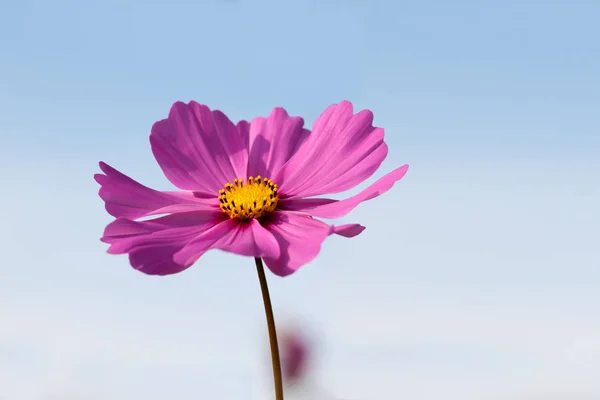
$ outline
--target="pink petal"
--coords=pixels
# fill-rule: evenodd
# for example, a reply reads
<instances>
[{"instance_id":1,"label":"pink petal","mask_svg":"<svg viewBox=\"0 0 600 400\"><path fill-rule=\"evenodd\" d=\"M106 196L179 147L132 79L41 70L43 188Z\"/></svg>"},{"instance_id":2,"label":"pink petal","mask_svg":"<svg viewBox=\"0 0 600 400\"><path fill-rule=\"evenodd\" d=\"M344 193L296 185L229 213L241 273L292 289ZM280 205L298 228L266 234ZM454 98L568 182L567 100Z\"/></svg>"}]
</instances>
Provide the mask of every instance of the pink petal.
<instances>
[{"instance_id":1,"label":"pink petal","mask_svg":"<svg viewBox=\"0 0 600 400\"><path fill-rule=\"evenodd\" d=\"M247 150L249 147L250 123L244 120L242 120L237 123L236 127L239 135L242 141L242 144ZM247 176L240 176L244 178ZM248 172L247 175L249 175Z\"/></svg>"},{"instance_id":2,"label":"pink petal","mask_svg":"<svg viewBox=\"0 0 600 400\"><path fill-rule=\"evenodd\" d=\"M176 262L185 263L194 258L199 251L203 252L208 248L220 249L229 252L245 256L256 257L267 257L278 258L280 254L279 244L275 237L255 219L245 222L235 219L228 219L196 238L175 254L174 258Z\"/></svg>"},{"instance_id":3,"label":"pink petal","mask_svg":"<svg viewBox=\"0 0 600 400\"><path fill-rule=\"evenodd\" d=\"M293 155L311 132L303 128L304 120L300 117L290 117L283 108L274 108L268 118L258 117L251 121L249 133L249 149L248 172L248 176L255 176L260 175L264 177L272 178L274 173L278 171Z\"/></svg>"},{"instance_id":4,"label":"pink petal","mask_svg":"<svg viewBox=\"0 0 600 400\"><path fill-rule=\"evenodd\" d=\"M339 218L346 215L362 202L375 198L389 190L393 185L405 175L408 169L408 165L404 165L386 175L367 188L356 195L343 200L335 200L322 198L304 199L283 199L279 201L278 205L281 209L305 213L314 216L322 218Z\"/></svg>"},{"instance_id":5,"label":"pink petal","mask_svg":"<svg viewBox=\"0 0 600 400\"><path fill-rule=\"evenodd\" d=\"M218 195L218 191L227 183L238 177L246 177L248 154L246 141L233 123L229 120L227 116L218 110L212 111L206 106L193 101L188 104L177 102L173 104L167 119L156 122L152 128L150 139L153 154L168 179L176 186L181 189L198 191L208 195Z\"/></svg>"},{"instance_id":6,"label":"pink petal","mask_svg":"<svg viewBox=\"0 0 600 400\"><path fill-rule=\"evenodd\" d=\"M357 224L347 224L343 225L337 226L332 226L332 233L348 238L351 238L357 236L365 230L364 226Z\"/></svg>"},{"instance_id":7,"label":"pink petal","mask_svg":"<svg viewBox=\"0 0 600 400\"><path fill-rule=\"evenodd\" d=\"M387 146L384 142L384 129L372 127L373 113L367 109L353 115L352 103L344 101L327 108L317 119L313 127L313 132L292 157L271 179L278 184L282 197L307 197L330 193L336 193L350 189L370 177L378 168L387 155Z\"/></svg>"},{"instance_id":8,"label":"pink petal","mask_svg":"<svg viewBox=\"0 0 600 400\"><path fill-rule=\"evenodd\" d=\"M173 255L180 250L193 239L215 225L224 217L224 213L220 212L194 212L174 214L146 221L134 221L124 218L118 218L107 226L101 240L111 245L107 251L111 254L129 254L130 263L135 268L147 274L156 275L166 275L181 272L193 264L204 252L197 252L194 258L190 258L183 263L174 261Z\"/></svg>"},{"instance_id":9,"label":"pink petal","mask_svg":"<svg viewBox=\"0 0 600 400\"><path fill-rule=\"evenodd\" d=\"M97 174L93 177L101 186L98 194L105 202L105 207L108 213L113 216L134 219L149 215L164 213L200 210L218 207L216 196L210 199L196 197L193 192L162 192L151 189L130 178L103 162L99 162L100 168L105 174Z\"/></svg>"},{"instance_id":10,"label":"pink petal","mask_svg":"<svg viewBox=\"0 0 600 400\"><path fill-rule=\"evenodd\" d=\"M336 228L328 225L323 222L306 215L299 213L276 211L267 227L277 240L281 249L280 257L271 257L265 256L264 260L268 268L275 274L279 276L286 276L291 274L314 259L320 251L321 245L328 235L337 234L348 237L355 236L365 228L359 225L344 225Z\"/></svg>"}]
</instances>

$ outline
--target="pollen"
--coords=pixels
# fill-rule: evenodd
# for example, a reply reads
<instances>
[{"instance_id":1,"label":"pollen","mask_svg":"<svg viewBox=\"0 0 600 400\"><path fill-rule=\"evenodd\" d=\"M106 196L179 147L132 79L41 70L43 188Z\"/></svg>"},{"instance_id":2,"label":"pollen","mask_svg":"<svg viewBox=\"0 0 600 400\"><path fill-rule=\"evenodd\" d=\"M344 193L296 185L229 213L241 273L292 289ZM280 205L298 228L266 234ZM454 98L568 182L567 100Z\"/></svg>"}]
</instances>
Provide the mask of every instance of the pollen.
<instances>
[{"instance_id":1,"label":"pollen","mask_svg":"<svg viewBox=\"0 0 600 400\"><path fill-rule=\"evenodd\" d=\"M279 199L278 192L278 186L269 179L260 176L254 177L250 176L245 183L243 179L234 179L233 184L229 182L224 185L224 189L219 190L219 197L220 207L222 211L229 215L230 218L237 218L243 220L249 220L255 218L259 218L275 210Z\"/></svg>"}]
</instances>

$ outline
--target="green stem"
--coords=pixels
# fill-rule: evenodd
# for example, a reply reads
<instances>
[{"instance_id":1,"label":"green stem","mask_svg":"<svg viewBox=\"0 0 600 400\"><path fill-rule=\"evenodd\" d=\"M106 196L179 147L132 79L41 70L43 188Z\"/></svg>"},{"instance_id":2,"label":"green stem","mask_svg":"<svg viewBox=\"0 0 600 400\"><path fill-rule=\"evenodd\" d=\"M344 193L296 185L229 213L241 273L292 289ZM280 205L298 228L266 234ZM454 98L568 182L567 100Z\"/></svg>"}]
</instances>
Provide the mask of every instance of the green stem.
<instances>
[{"instance_id":1,"label":"green stem","mask_svg":"<svg viewBox=\"0 0 600 400\"><path fill-rule=\"evenodd\" d=\"M275 324L271 302L267 282L263 265L261 258L255 258L255 262L259 279L266 316L269 335L273 373L274 378L275 398L277 400L284 400L283 391L282 374L281 369L279 351Z\"/></svg>"}]
</instances>

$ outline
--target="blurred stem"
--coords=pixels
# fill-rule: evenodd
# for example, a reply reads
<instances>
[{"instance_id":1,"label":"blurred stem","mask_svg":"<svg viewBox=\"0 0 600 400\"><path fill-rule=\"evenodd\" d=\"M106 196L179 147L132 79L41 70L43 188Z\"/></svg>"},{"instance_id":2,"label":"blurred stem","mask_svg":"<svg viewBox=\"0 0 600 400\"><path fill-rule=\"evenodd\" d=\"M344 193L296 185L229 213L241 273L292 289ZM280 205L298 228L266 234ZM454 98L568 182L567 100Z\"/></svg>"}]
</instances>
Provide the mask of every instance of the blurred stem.
<instances>
[{"instance_id":1,"label":"blurred stem","mask_svg":"<svg viewBox=\"0 0 600 400\"><path fill-rule=\"evenodd\" d=\"M255 258L255 262L259 279L265 311L267 322L270 344L274 380L275 396L275 400L284 400L283 391L282 374L281 369L279 351L275 324L271 302L266 278L263 264L261 258Z\"/></svg>"}]
</instances>

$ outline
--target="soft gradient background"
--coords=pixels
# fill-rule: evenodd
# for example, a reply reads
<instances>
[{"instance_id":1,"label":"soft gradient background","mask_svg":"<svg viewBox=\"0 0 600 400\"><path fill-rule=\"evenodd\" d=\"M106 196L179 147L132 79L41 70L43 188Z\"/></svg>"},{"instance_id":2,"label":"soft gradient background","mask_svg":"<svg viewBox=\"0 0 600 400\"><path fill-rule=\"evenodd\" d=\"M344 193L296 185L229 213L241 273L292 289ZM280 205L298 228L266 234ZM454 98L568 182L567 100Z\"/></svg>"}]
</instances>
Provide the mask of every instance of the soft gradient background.
<instances>
[{"instance_id":1,"label":"soft gradient background","mask_svg":"<svg viewBox=\"0 0 600 400\"><path fill-rule=\"evenodd\" d=\"M376 177L406 162L412 165L406 177L384 196L362 205L344 221L363 223L368 229L356 239L328 238L318 259L288 279L269 278L279 323L302 318L320 341L316 378L324 392L341 399L474 400L600 400L600 210L600 1L547 1L241 0L102 0L0 0L0 250L0 396L0 400L270 399L271 387L263 310L252 260L213 251L183 274L165 278L149 277L131 269L125 256L108 256L99 238L109 220L92 177L102 159L145 184L162 189L171 188L152 158L147 138L152 122L165 117L173 101L194 99L227 112L234 120L268 114L273 106L285 106L291 114L305 116L308 126L328 104L346 99L375 112L376 124L385 127L391 153Z\"/></svg>"}]
</instances>

